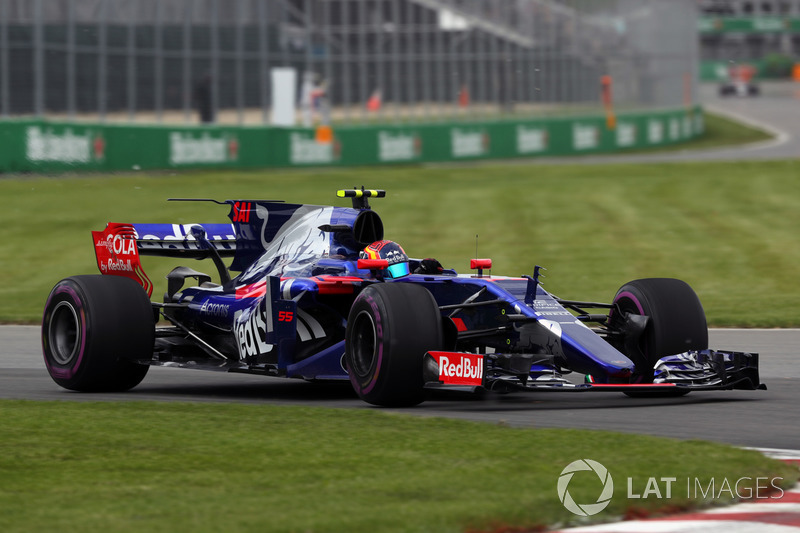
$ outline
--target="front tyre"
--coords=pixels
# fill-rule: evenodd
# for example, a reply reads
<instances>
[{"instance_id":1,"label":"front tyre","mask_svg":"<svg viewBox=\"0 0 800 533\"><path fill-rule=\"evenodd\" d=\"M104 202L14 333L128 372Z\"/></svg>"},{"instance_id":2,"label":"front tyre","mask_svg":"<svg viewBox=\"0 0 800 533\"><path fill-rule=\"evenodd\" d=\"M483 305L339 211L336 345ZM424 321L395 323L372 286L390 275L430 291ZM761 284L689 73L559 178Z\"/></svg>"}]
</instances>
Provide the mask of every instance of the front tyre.
<instances>
[{"instance_id":1,"label":"front tyre","mask_svg":"<svg viewBox=\"0 0 800 533\"><path fill-rule=\"evenodd\" d=\"M362 291L355 300L349 314L345 340L345 359L351 383L361 399L371 404L383 406L413 406L424 401L423 374L423 356L428 351L441 349L443 345L442 319L436 301L428 290L421 286L407 283L397 282L371 285Z\"/></svg>"},{"instance_id":2,"label":"front tyre","mask_svg":"<svg viewBox=\"0 0 800 533\"><path fill-rule=\"evenodd\" d=\"M618 327L626 314L644 315L650 318L637 343L620 343L616 347L634 362L635 368L632 383L652 383L654 376L654 366L660 358L693 350L703 350L708 348L708 332L705 314L697 295L690 286L681 280L669 278L650 278L631 281L620 288L614 299L614 307L609 315L609 323L612 328ZM684 394L689 391L679 390L672 393ZM643 393L629 393L638 396Z\"/></svg>"},{"instance_id":3,"label":"front tyre","mask_svg":"<svg viewBox=\"0 0 800 533\"><path fill-rule=\"evenodd\" d=\"M140 384L150 366L134 362L152 357L155 333L155 324L150 301L141 286L131 279L115 276L86 275L67 278L55 285L46 302L42 325L42 344L45 363L50 375L55 382L66 389L85 392L116 392L128 390Z\"/></svg>"}]
</instances>

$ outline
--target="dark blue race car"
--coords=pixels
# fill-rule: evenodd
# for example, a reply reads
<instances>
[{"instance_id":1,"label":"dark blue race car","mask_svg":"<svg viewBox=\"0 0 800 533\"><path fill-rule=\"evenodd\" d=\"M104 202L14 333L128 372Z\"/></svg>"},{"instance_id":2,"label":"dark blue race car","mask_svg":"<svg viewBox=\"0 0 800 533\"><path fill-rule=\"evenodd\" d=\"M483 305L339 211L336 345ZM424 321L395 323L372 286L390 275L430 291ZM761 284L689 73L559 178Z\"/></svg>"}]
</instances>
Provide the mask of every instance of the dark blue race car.
<instances>
[{"instance_id":1,"label":"dark blue race car","mask_svg":"<svg viewBox=\"0 0 800 533\"><path fill-rule=\"evenodd\" d=\"M312 380L349 380L360 398L375 405L404 406L422 403L429 389L516 391L621 391L631 395L681 395L693 390L760 389L757 353L709 350L705 313L694 291L681 280L662 278L640 279L624 284L610 304L568 300L550 294L539 284L539 266L531 276L509 277L484 274L492 266L489 259L474 259L467 275L445 269L434 259L410 259L399 244L384 239L384 224L367 199L386 196L384 190L340 190L337 196L352 199L352 208L254 200L197 200L227 207L232 224L109 224L103 232L92 232L100 275L72 276L57 283L46 301L42 329L44 359L51 377L64 388L80 391L123 391L139 385L151 365L245 373ZM151 301L153 286L139 262L142 255L213 260L216 277L180 265L167 274L167 291L159 301ZM564 378L570 371L586 376L582 381Z\"/></svg>"}]
</instances>

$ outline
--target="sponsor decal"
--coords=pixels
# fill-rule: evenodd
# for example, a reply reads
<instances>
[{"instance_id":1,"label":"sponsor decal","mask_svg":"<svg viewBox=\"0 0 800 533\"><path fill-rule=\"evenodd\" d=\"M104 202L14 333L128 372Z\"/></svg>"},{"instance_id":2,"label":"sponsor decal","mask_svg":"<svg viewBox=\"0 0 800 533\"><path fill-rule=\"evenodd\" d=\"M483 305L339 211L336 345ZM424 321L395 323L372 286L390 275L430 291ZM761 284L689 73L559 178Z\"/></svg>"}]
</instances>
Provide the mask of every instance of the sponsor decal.
<instances>
[{"instance_id":1,"label":"sponsor decal","mask_svg":"<svg viewBox=\"0 0 800 533\"><path fill-rule=\"evenodd\" d=\"M487 154L489 149L490 139L487 133L482 129L478 131L474 131L464 130L460 128L451 128L451 151L453 157L470 157L481 156Z\"/></svg>"},{"instance_id":2,"label":"sponsor decal","mask_svg":"<svg viewBox=\"0 0 800 533\"><path fill-rule=\"evenodd\" d=\"M230 305L224 304L218 304L210 303L207 301L202 304L200 311L201 314L207 315L212 317L227 318L230 309Z\"/></svg>"},{"instance_id":3,"label":"sponsor decal","mask_svg":"<svg viewBox=\"0 0 800 533\"><path fill-rule=\"evenodd\" d=\"M618 147L628 147L636 145L637 133L637 129L634 123L620 121L616 127L616 143Z\"/></svg>"},{"instance_id":4,"label":"sponsor decal","mask_svg":"<svg viewBox=\"0 0 800 533\"><path fill-rule=\"evenodd\" d=\"M140 284L147 291L148 296L152 295L153 285L145 273L141 265L137 246L135 230L131 224L109 223L104 231L92 232L95 248L96 258L99 270L105 275L117 275L130 278Z\"/></svg>"},{"instance_id":5,"label":"sponsor decal","mask_svg":"<svg viewBox=\"0 0 800 533\"><path fill-rule=\"evenodd\" d=\"M522 125L517 125L516 132L517 152L520 154L526 154L542 152L546 150L548 145L548 133L545 128L533 127L529 127Z\"/></svg>"},{"instance_id":6,"label":"sponsor decal","mask_svg":"<svg viewBox=\"0 0 800 533\"><path fill-rule=\"evenodd\" d=\"M249 223L250 219L251 212L251 208L252 204L249 202L234 202L233 206L233 210L232 221L242 223Z\"/></svg>"},{"instance_id":7,"label":"sponsor decal","mask_svg":"<svg viewBox=\"0 0 800 533\"><path fill-rule=\"evenodd\" d=\"M193 132L182 132L172 131L169 136L169 156L170 164L175 166L197 164L215 164L235 161L238 157L239 146L237 137L227 133L216 134L206 131L202 132L198 138Z\"/></svg>"},{"instance_id":8,"label":"sponsor decal","mask_svg":"<svg viewBox=\"0 0 800 533\"><path fill-rule=\"evenodd\" d=\"M390 250L386 255L386 259L389 265L391 265L402 262L406 260L405 254L398 250Z\"/></svg>"},{"instance_id":9,"label":"sponsor decal","mask_svg":"<svg viewBox=\"0 0 800 533\"><path fill-rule=\"evenodd\" d=\"M418 135L386 131L382 130L378 132L378 159L383 162L400 161L405 161L417 159L421 153L421 141Z\"/></svg>"},{"instance_id":10,"label":"sponsor decal","mask_svg":"<svg viewBox=\"0 0 800 533\"><path fill-rule=\"evenodd\" d=\"M647 137L649 143L653 144L657 144L663 142L664 138L664 129L663 122L658 119L650 119L648 122L648 133Z\"/></svg>"},{"instance_id":11,"label":"sponsor decal","mask_svg":"<svg viewBox=\"0 0 800 533\"><path fill-rule=\"evenodd\" d=\"M265 303L262 299L258 305L242 311L238 311L234 317L234 332L241 359L252 357L269 352L273 349L272 345L267 343L267 318L265 315Z\"/></svg>"},{"instance_id":12,"label":"sponsor decal","mask_svg":"<svg viewBox=\"0 0 800 533\"><path fill-rule=\"evenodd\" d=\"M291 163L296 164L320 164L331 163L338 159L340 148L340 144L335 138L333 142L327 143L321 143L317 142L313 135L299 132L292 132L290 135L289 158Z\"/></svg>"},{"instance_id":13,"label":"sponsor decal","mask_svg":"<svg viewBox=\"0 0 800 533\"><path fill-rule=\"evenodd\" d=\"M432 357L436 360L439 368L439 380L445 384L481 386L483 378L483 355L461 353L429 352Z\"/></svg>"},{"instance_id":14,"label":"sponsor decal","mask_svg":"<svg viewBox=\"0 0 800 533\"><path fill-rule=\"evenodd\" d=\"M321 324L309 313L301 309L297 308L295 313L290 312L284 313L285 320L290 322L297 317L296 326L296 330L300 341L303 342L314 339L319 339L324 338L326 334ZM279 312L279 321L281 321Z\"/></svg>"},{"instance_id":15,"label":"sponsor decal","mask_svg":"<svg viewBox=\"0 0 800 533\"><path fill-rule=\"evenodd\" d=\"M697 24L699 32L706 32L718 30L718 26L721 26L721 22L717 19L708 18L704 17L700 17Z\"/></svg>"},{"instance_id":16,"label":"sponsor decal","mask_svg":"<svg viewBox=\"0 0 800 533\"><path fill-rule=\"evenodd\" d=\"M779 17L757 17L752 20L754 31L765 32L781 32L787 29L788 21L785 24L783 19Z\"/></svg>"},{"instance_id":17,"label":"sponsor decal","mask_svg":"<svg viewBox=\"0 0 800 533\"><path fill-rule=\"evenodd\" d=\"M171 229L172 233L160 233L161 229L159 226L157 232L149 228L150 232L139 235L138 239L142 250L197 250L198 246L197 241L191 233L191 229L196 224L176 224L166 225L163 227ZM225 243L221 244L217 241L231 241L235 240L235 234L231 225L230 227L231 233L225 235L221 234L207 235L208 239L222 249L233 249L234 245ZM149 226L145 224L139 227L146 227Z\"/></svg>"},{"instance_id":18,"label":"sponsor decal","mask_svg":"<svg viewBox=\"0 0 800 533\"><path fill-rule=\"evenodd\" d=\"M548 299L538 299L533 301L533 306L536 312L540 314L552 317L553 316L560 316L569 317L570 321L574 320L575 316L558 303Z\"/></svg>"},{"instance_id":19,"label":"sponsor decal","mask_svg":"<svg viewBox=\"0 0 800 533\"><path fill-rule=\"evenodd\" d=\"M105 141L101 134L88 128L84 133L75 133L72 128L65 128L63 133L55 133L52 128L43 129L39 126L29 126L26 130L26 159L32 162L88 163L103 160L105 153Z\"/></svg>"},{"instance_id":20,"label":"sponsor decal","mask_svg":"<svg viewBox=\"0 0 800 533\"><path fill-rule=\"evenodd\" d=\"M573 148L576 150L584 150L597 148L599 144L599 133L598 128L594 125L575 123L572 128Z\"/></svg>"},{"instance_id":21,"label":"sponsor decal","mask_svg":"<svg viewBox=\"0 0 800 533\"><path fill-rule=\"evenodd\" d=\"M682 134L684 138L688 138L692 136L692 121L690 116L687 115L682 118L681 124L682 122Z\"/></svg>"},{"instance_id":22,"label":"sponsor decal","mask_svg":"<svg viewBox=\"0 0 800 533\"><path fill-rule=\"evenodd\" d=\"M681 131L680 122L677 117L674 117L669 120L669 135L671 140L679 140L681 135Z\"/></svg>"}]
</instances>

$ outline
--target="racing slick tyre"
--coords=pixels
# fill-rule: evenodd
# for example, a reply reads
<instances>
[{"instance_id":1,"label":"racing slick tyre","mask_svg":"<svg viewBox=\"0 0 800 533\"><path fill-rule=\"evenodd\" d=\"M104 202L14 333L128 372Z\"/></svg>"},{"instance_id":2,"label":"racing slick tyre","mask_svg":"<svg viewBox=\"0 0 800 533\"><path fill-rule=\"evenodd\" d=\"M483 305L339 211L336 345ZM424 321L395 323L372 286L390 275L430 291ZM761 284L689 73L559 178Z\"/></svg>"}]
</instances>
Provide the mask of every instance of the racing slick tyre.
<instances>
[{"instance_id":1,"label":"racing slick tyre","mask_svg":"<svg viewBox=\"0 0 800 533\"><path fill-rule=\"evenodd\" d=\"M360 398L369 403L381 406L412 406L421 403L426 395L423 386L423 356L428 351L441 349L443 345L442 318L436 302L431 293L422 286L399 282L371 285L362 291L355 300L349 313L345 339L345 359L351 383Z\"/></svg>"},{"instance_id":2,"label":"racing slick tyre","mask_svg":"<svg viewBox=\"0 0 800 533\"><path fill-rule=\"evenodd\" d=\"M155 321L150 302L142 287L130 279L117 276L84 275L70 277L61 281L53 288L46 302L42 325L42 342L45 364L53 380L66 389L84 392L118 392L130 389L140 384L150 366L133 362L138 359L150 359L154 345Z\"/></svg>"},{"instance_id":3,"label":"racing slick tyre","mask_svg":"<svg viewBox=\"0 0 800 533\"><path fill-rule=\"evenodd\" d=\"M708 348L708 330L704 310L694 290L687 284L681 280L669 278L649 278L631 281L620 288L614 299L615 308L609 313L609 324L613 326L620 323L618 317L614 315L614 309L619 310L624 317L625 313L648 316L649 320L635 347L621 345L616 347L634 362L635 368L631 381L635 383L652 383L654 376L654 366L661 357L685 352L691 350L702 350ZM628 392L628 396L671 396L687 394L688 390L671 390L657 393L646 392Z\"/></svg>"}]
</instances>

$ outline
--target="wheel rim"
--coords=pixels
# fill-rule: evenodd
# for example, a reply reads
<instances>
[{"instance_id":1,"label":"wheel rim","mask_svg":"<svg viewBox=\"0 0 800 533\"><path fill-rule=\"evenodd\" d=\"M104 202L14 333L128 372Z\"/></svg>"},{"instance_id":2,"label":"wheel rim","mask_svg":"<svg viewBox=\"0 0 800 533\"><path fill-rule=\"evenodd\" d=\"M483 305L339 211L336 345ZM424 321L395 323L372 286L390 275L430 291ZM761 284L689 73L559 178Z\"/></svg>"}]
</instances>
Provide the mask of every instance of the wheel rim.
<instances>
[{"instance_id":1,"label":"wheel rim","mask_svg":"<svg viewBox=\"0 0 800 533\"><path fill-rule=\"evenodd\" d=\"M80 326L76 310L70 303L63 301L57 304L53 310L50 324L48 334L53 358L57 364L64 366L69 365L75 358L78 352L80 341Z\"/></svg>"},{"instance_id":2,"label":"wheel rim","mask_svg":"<svg viewBox=\"0 0 800 533\"><path fill-rule=\"evenodd\" d=\"M354 369L352 369L355 374L362 377L368 375L369 371L372 366L376 356L377 349L375 324L372 315L366 311L361 311L354 320L351 352Z\"/></svg>"}]
</instances>

